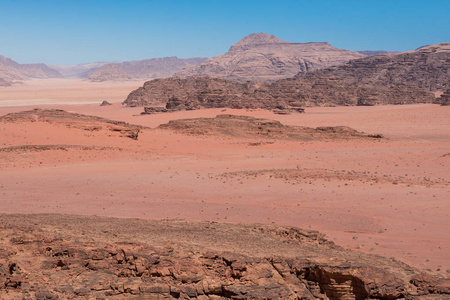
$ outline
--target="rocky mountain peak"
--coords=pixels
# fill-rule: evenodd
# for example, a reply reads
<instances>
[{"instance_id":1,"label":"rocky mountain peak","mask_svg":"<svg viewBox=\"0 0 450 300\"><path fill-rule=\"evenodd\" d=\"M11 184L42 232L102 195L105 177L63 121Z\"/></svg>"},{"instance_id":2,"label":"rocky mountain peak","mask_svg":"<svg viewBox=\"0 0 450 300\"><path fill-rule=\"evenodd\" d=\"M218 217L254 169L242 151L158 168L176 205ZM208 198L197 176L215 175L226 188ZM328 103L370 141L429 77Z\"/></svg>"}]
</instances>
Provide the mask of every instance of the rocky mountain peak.
<instances>
[{"instance_id":1,"label":"rocky mountain peak","mask_svg":"<svg viewBox=\"0 0 450 300\"><path fill-rule=\"evenodd\" d=\"M242 39L232 46L242 47L243 46L251 45L272 44L285 43L289 43L278 38L275 36L261 32L259 33L254 33L247 36Z\"/></svg>"},{"instance_id":2,"label":"rocky mountain peak","mask_svg":"<svg viewBox=\"0 0 450 300\"><path fill-rule=\"evenodd\" d=\"M336 48L327 43L318 43L314 42L306 43L293 43L284 41L272 35L260 32L249 35L230 47L227 53L213 57L198 66L188 66L177 72L174 76L183 77L206 77L219 78L242 82L249 81L253 81L272 82L277 80L291 77L295 75L299 72L307 72L332 66L345 64L350 60L365 57L365 55L358 53Z\"/></svg>"}]
</instances>

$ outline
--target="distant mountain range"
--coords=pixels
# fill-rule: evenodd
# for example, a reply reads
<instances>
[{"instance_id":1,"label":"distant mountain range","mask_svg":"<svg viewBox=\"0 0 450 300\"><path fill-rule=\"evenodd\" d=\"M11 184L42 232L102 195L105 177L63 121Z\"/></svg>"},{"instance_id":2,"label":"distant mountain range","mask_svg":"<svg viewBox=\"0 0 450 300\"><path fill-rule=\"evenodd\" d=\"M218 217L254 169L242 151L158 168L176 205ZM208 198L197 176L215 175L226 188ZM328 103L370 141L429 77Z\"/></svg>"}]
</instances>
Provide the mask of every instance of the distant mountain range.
<instances>
[{"instance_id":1,"label":"distant mountain range","mask_svg":"<svg viewBox=\"0 0 450 300\"><path fill-rule=\"evenodd\" d=\"M20 64L6 57L0 55L0 86L8 86L14 83L14 82L24 80L30 78L61 78L64 76L62 74L44 64Z\"/></svg>"},{"instance_id":2,"label":"distant mountain range","mask_svg":"<svg viewBox=\"0 0 450 300\"><path fill-rule=\"evenodd\" d=\"M175 57L154 58L137 61L129 61L116 63L106 62L98 62L65 66L48 66L44 64L20 64L10 59L0 55L0 86L9 86L27 79L38 78L88 78L93 81L109 81L107 80L119 81L135 79L145 79L164 78L172 76L175 72L188 65L197 65L205 61L208 58L190 58L182 59Z\"/></svg>"},{"instance_id":3,"label":"distant mountain range","mask_svg":"<svg viewBox=\"0 0 450 300\"><path fill-rule=\"evenodd\" d=\"M377 50L365 50L363 51L357 51L358 53L369 56L382 55L398 53L401 53L397 51L393 51Z\"/></svg>"},{"instance_id":4,"label":"distant mountain range","mask_svg":"<svg viewBox=\"0 0 450 300\"><path fill-rule=\"evenodd\" d=\"M20 64L4 56L0 56L0 86L8 86L21 81L33 78L77 78L88 79L92 81L120 81L136 79L148 79L165 78L176 76L183 78L190 77L212 77L242 82L249 81L272 82L278 80L292 77L299 73L304 73L335 66L343 65L349 61L369 56L388 54L393 54L397 52L384 50L372 51L368 50L355 52L336 48L325 42L296 43L286 42L272 35L263 33L255 33L245 37L230 47L227 53L209 58L202 57L181 59L177 57L152 58L136 61L114 62L97 62L67 66L38 64Z\"/></svg>"},{"instance_id":5,"label":"distant mountain range","mask_svg":"<svg viewBox=\"0 0 450 300\"><path fill-rule=\"evenodd\" d=\"M255 33L245 37L235 44L231 46L228 52L222 55L213 57L198 66L188 66L177 72L174 76L185 77L200 77L205 76L244 82L245 81L259 81L272 82L277 80L291 77L300 72L307 72L332 66L344 64L350 60L365 57L365 55L359 53L333 47L328 43L294 43L283 41L273 35L262 33Z\"/></svg>"},{"instance_id":6,"label":"distant mountain range","mask_svg":"<svg viewBox=\"0 0 450 300\"><path fill-rule=\"evenodd\" d=\"M94 81L122 80L137 79L143 79L166 78L174 75L174 73L186 66L191 65L197 65L208 59L206 58L190 58L182 59L174 56L172 57L154 58L136 61L114 62L101 62L85 64L80 64L68 66L50 66L58 71L66 77L79 78L88 78ZM96 70L111 64L116 66L120 69L108 67L114 74L109 75L105 69L95 74L93 78L90 77ZM118 77L118 69L122 70L122 77Z\"/></svg>"}]
</instances>

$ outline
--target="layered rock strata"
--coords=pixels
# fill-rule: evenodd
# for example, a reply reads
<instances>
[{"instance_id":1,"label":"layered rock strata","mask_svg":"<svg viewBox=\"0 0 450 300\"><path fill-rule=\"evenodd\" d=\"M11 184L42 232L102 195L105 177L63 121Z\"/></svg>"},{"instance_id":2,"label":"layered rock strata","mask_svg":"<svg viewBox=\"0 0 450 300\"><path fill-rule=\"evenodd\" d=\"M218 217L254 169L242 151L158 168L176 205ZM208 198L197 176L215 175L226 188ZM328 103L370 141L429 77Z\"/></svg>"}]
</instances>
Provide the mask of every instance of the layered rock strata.
<instances>
[{"instance_id":1,"label":"layered rock strata","mask_svg":"<svg viewBox=\"0 0 450 300\"><path fill-rule=\"evenodd\" d=\"M2 299L210 299L437 299L447 299L450 293L449 280L430 273L423 273L397 261L352 252L341 248L326 240L320 233L293 228L261 225L233 225L204 222L198 223L179 221L155 221L49 215L1 215L0 233L4 237L0 251L0 293ZM235 251L224 250L229 244Z\"/></svg>"},{"instance_id":2,"label":"layered rock strata","mask_svg":"<svg viewBox=\"0 0 450 300\"><path fill-rule=\"evenodd\" d=\"M328 43L292 43L283 41L272 35L261 33L254 33L244 38L230 47L229 51L225 54L213 57L198 66L188 66L177 72L174 76L183 77L203 77L205 76L243 82L248 81L259 81L272 82L280 79L292 77L299 72L306 72L328 67L330 66L343 64L352 59L357 59L366 56L359 53L333 47Z\"/></svg>"}]
</instances>

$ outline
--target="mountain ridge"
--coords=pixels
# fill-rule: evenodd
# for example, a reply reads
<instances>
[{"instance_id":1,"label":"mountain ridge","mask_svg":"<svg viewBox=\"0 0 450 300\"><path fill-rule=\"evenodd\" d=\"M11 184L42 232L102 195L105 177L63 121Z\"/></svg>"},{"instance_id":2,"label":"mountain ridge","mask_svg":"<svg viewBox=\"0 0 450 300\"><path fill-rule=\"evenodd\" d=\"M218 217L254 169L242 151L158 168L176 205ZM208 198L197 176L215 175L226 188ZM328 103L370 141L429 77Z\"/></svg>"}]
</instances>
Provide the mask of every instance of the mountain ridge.
<instances>
[{"instance_id":1,"label":"mountain ridge","mask_svg":"<svg viewBox=\"0 0 450 300\"><path fill-rule=\"evenodd\" d=\"M255 81L272 82L277 80L291 77L295 75L299 72L306 72L331 66L345 63L351 59L356 59L366 56L359 53L333 47L329 43L324 42L293 43L284 41L272 35L259 32L249 35L232 45L225 54L214 56L198 66L188 66L175 73L175 76L182 77L203 77L205 76L243 82L246 81Z\"/></svg>"},{"instance_id":2,"label":"mountain ridge","mask_svg":"<svg viewBox=\"0 0 450 300\"><path fill-rule=\"evenodd\" d=\"M33 64L20 64L13 60L0 54L0 80L1 78L0 86L9 86L15 83L15 82L31 78L61 78L64 76L57 71L51 68L45 64L41 63Z\"/></svg>"}]
</instances>

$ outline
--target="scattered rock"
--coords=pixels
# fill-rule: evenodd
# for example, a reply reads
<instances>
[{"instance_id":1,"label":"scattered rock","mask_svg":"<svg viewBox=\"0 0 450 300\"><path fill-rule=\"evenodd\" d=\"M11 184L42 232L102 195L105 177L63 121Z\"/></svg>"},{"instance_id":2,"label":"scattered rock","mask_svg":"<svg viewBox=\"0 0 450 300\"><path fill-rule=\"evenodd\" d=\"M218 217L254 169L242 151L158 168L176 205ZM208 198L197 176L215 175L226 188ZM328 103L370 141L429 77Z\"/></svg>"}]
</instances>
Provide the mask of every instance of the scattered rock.
<instances>
[{"instance_id":1,"label":"scattered rock","mask_svg":"<svg viewBox=\"0 0 450 300\"><path fill-rule=\"evenodd\" d=\"M102 101L103 102L99 105L102 106L108 106L113 105L111 103L106 100Z\"/></svg>"}]
</instances>

